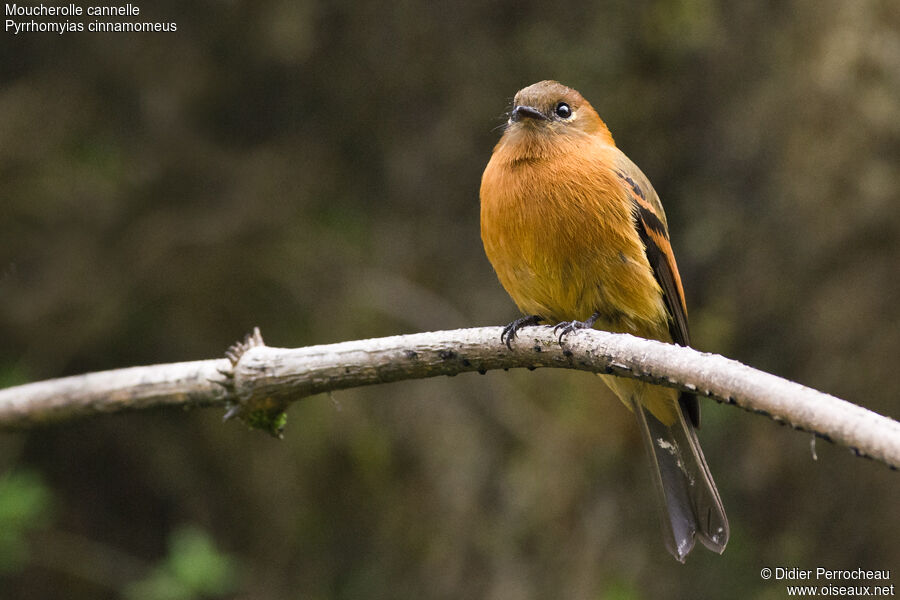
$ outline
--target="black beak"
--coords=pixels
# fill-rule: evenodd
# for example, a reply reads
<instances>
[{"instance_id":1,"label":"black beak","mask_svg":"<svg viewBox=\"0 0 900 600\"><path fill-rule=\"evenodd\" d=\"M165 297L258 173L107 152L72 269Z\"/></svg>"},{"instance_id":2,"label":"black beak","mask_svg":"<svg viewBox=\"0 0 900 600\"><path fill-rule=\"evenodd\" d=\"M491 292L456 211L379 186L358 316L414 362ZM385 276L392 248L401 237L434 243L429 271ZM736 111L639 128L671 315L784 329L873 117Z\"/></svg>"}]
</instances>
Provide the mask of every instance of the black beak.
<instances>
[{"instance_id":1,"label":"black beak","mask_svg":"<svg viewBox=\"0 0 900 600\"><path fill-rule=\"evenodd\" d=\"M513 108L511 115L511 119L514 123L526 118L538 120L547 120L547 117L537 109L530 106L518 105Z\"/></svg>"}]
</instances>

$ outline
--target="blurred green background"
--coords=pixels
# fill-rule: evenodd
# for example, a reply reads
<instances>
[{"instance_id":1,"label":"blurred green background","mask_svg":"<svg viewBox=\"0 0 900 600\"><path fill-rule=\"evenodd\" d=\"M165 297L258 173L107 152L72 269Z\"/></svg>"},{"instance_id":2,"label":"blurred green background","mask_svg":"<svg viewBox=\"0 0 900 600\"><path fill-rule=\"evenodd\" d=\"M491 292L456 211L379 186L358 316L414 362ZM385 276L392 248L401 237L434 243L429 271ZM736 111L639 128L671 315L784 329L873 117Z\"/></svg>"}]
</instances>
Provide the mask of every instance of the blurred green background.
<instances>
[{"instance_id":1,"label":"blurred green background","mask_svg":"<svg viewBox=\"0 0 900 600\"><path fill-rule=\"evenodd\" d=\"M552 4L544 2L328 2L285 0L167 2L141 4L141 20L177 22L176 34L0 34L0 385L133 365L215 358L257 324L269 345L292 347L436 329L505 324L517 315L482 253L478 220L479 180L515 91L540 79L557 79L583 92L608 124L620 146L649 176L664 201L688 300L695 344L898 418L900 392L900 5L894 0L796 0L789 2L678 0ZM409 382L309 398L291 407L284 441L221 421L221 410L167 411L96 418L23 434L0 434L0 598L467 598L785 598L784 582L761 580L761 567L900 569L900 475L822 441L810 450L810 436L741 411L706 402L700 437L732 524L732 541L722 557L697 549L682 566L664 551L645 459L632 418L594 376L542 369Z\"/></svg>"}]
</instances>

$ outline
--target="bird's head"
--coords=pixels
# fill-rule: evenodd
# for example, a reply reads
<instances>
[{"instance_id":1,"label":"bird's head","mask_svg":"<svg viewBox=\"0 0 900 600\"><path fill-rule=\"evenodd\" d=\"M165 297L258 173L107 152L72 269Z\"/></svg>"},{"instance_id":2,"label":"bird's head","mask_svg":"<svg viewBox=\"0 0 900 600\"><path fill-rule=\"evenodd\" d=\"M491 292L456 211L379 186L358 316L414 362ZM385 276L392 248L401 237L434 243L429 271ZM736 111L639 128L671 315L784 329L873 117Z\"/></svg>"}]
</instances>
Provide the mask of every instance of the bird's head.
<instances>
[{"instance_id":1,"label":"bird's head","mask_svg":"<svg viewBox=\"0 0 900 600\"><path fill-rule=\"evenodd\" d=\"M549 137L561 135L565 136L598 135L606 136L611 144L612 139L606 126L591 105L578 91L551 80L546 80L531 85L519 91L515 96L507 125L506 137L514 137L525 136L532 139L536 136Z\"/></svg>"}]
</instances>

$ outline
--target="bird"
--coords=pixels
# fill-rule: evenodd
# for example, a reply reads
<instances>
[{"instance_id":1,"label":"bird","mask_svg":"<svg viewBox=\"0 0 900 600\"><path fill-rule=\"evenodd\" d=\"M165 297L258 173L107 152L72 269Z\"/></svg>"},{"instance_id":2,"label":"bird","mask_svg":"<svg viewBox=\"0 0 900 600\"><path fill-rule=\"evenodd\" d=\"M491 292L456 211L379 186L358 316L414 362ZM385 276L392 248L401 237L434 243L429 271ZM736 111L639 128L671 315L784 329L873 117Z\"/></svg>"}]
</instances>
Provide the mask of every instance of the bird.
<instances>
[{"instance_id":1,"label":"bird","mask_svg":"<svg viewBox=\"0 0 900 600\"><path fill-rule=\"evenodd\" d=\"M594 328L689 346L690 340L684 291L670 241L666 217L660 199L645 174L617 147L608 128L593 107L578 91L550 79L522 88L514 98L503 133L483 173L480 189L481 236L486 254L500 282L523 315L504 327L499 341L510 347L522 327L544 323L556 327L560 341L578 329ZM648 455L661 511L665 548L682 563L697 541L721 555L729 538L728 520L695 432L701 421L697 396L630 378L600 375L620 400L635 414Z\"/></svg>"}]
</instances>

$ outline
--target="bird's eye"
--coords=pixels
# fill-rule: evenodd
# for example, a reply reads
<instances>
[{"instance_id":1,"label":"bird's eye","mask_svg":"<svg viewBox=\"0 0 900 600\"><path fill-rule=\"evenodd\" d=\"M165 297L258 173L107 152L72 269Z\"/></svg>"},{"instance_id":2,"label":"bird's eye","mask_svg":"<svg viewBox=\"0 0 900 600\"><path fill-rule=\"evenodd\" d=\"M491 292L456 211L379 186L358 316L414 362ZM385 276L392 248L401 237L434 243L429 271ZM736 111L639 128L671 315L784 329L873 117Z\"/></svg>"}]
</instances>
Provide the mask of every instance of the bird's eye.
<instances>
[{"instance_id":1,"label":"bird's eye","mask_svg":"<svg viewBox=\"0 0 900 600\"><path fill-rule=\"evenodd\" d=\"M572 110L568 104L564 102L561 102L556 106L555 113L558 117L565 119L569 118L572 114Z\"/></svg>"}]
</instances>

